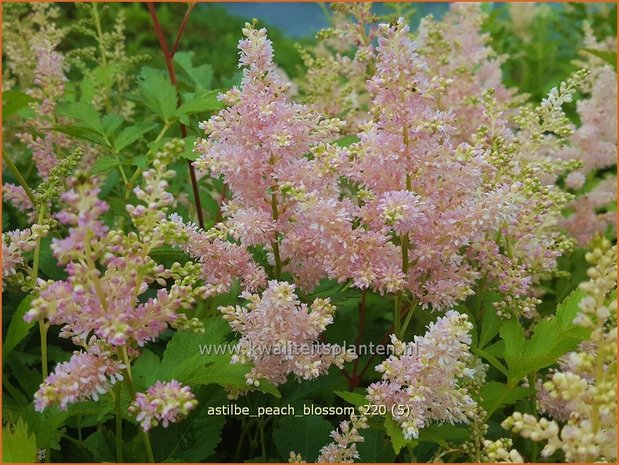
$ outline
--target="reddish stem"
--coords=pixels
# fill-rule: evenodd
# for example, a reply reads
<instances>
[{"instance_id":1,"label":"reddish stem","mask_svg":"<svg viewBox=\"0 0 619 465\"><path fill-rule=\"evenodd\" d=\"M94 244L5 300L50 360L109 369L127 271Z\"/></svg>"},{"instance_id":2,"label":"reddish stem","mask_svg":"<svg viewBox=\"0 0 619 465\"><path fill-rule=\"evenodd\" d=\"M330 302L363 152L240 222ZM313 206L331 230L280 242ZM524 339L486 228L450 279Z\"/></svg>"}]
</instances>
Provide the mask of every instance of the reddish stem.
<instances>
[{"instance_id":1,"label":"reddish stem","mask_svg":"<svg viewBox=\"0 0 619 465\"><path fill-rule=\"evenodd\" d=\"M178 48L182 36L188 21L190 15L192 11L196 4L194 3L190 3L186 11L183 19L179 28L176 39L171 51L171 55L174 56Z\"/></svg>"},{"instance_id":2,"label":"reddish stem","mask_svg":"<svg viewBox=\"0 0 619 465\"><path fill-rule=\"evenodd\" d=\"M195 5L190 4L178 32L174 48L170 51L165 38L163 30L158 20L156 9L153 2L146 2L152 19L154 28L159 41L160 47L163 53L168 71L170 81L176 89L178 102L180 105L180 94L176 78L173 58L188 20L191 11ZM205 226L203 213L200 199L196 173L191 161L187 160L197 213L199 225L203 230ZM187 131L185 125L179 122L182 137L187 138Z\"/></svg>"}]
</instances>

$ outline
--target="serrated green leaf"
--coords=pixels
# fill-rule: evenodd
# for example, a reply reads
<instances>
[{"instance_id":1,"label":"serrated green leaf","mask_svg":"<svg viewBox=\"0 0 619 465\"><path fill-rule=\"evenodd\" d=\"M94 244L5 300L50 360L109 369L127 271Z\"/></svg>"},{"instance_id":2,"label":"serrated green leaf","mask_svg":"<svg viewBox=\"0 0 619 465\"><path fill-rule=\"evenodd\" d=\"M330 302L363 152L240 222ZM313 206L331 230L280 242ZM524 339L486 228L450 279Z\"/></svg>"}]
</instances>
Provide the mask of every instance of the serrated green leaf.
<instances>
[{"instance_id":1,"label":"serrated green leaf","mask_svg":"<svg viewBox=\"0 0 619 465\"><path fill-rule=\"evenodd\" d=\"M228 404L226 392L219 387L215 387L198 397L198 407L184 421L169 425L168 428L156 428L151 431L151 440L156 461L198 463L206 460L214 453L217 445L220 441L223 427L227 418L223 416L212 416L208 414L209 407L216 407Z\"/></svg>"},{"instance_id":2,"label":"serrated green leaf","mask_svg":"<svg viewBox=\"0 0 619 465\"><path fill-rule=\"evenodd\" d=\"M300 418L288 416L279 419L273 433L275 444L282 459L288 460L291 452L299 453L308 463L315 461L321 448L331 442L330 433L333 428L332 424L325 419L319 416L307 416Z\"/></svg>"},{"instance_id":3,"label":"serrated green leaf","mask_svg":"<svg viewBox=\"0 0 619 465\"><path fill-rule=\"evenodd\" d=\"M30 102L35 101L32 97L22 92L14 90L10 90L2 92L2 118L5 120L23 108L27 107Z\"/></svg>"},{"instance_id":4,"label":"serrated green leaf","mask_svg":"<svg viewBox=\"0 0 619 465\"><path fill-rule=\"evenodd\" d=\"M148 67L143 67L138 78L138 86L141 102L158 116L165 122L171 121L175 114L177 105L177 93L175 87L169 82L169 78L159 71Z\"/></svg>"},{"instance_id":5,"label":"serrated green leaf","mask_svg":"<svg viewBox=\"0 0 619 465\"><path fill-rule=\"evenodd\" d=\"M395 421L391 415L387 415L384 422L384 426L391 441L392 446L394 451L396 455L400 453L401 449L409 442L405 437L402 430L401 426Z\"/></svg>"},{"instance_id":6,"label":"serrated green leaf","mask_svg":"<svg viewBox=\"0 0 619 465\"><path fill-rule=\"evenodd\" d=\"M498 333L504 321L498 316L492 303L498 300L498 296L488 293L484 299L484 311L481 323L481 329L479 335L479 340L478 345L480 349L486 347Z\"/></svg>"},{"instance_id":7,"label":"serrated green leaf","mask_svg":"<svg viewBox=\"0 0 619 465\"><path fill-rule=\"evenodd\" d=\"M102 156L97 159L93 165L91 169L91 173L94 174L106 171L113 168L117 167L121 165L120 161L110 156Z\"/></svg>"},{"instance_id":8,"label":"serrated green leaf","mask_svg":"<svg viewBox=\"0 0 619 465\"><path fill-rule=\"evenodd\" d=\"M86 140L93 143L104 146L108 146L108 144L104 137L95 131L90 128L82 126L76 125L57 125L52 127L53 130L63 133L76 138Z\"/></svg>"},{"instance_id":9,"label":"serrated green leaf","mask_svg":"<svg viewBox=\"0 0 619 465\"><path fill-rule=\"evenodd\" d=\"M176 114L179 118L183 115L188 115L219 110L225 108L225 104L218 99L217 96L220 92L215 90L206 92L192 96L192 99L185 102L177 109Z\"/></svg>"},{"instance_id":10,"label":"serrated green leaf","mask_svg":"<svg viewBox=\"0 0 619 465\"><path fill-rule=\"evenodd\" d=\"M151 250L149 256L159 264L165 265L168 269L174 262L178 262L181 264L185 264L189 260L189 256L182 251L171 247L158 247Z\"/></svg>"},{"instance_id":11,"label":"serrated green leaf","mask_svg":"<svg viewBox=\"0 0 619 465\"><path fill-rule=\"evenodd\" d=\"M581 288L576 288L557 306L556 317L559 326L563 329L568 329L574 326L574 320L579 312L580 311L579 304L582 299L587 295Z\"/></svg>"},{"instance_id":12,"label":"serrated green leaf","mask_svg":"<svg viewBox=\"0 0 619 465\"><path fill-rule=\"evenodd\" d=\"M359 462L364 463L390 463L394 461L395 455L390 444L389 440L382 429L370 428L361 431L360 434L365 440L357 444L357 449L359 453Z\"/></svg>"},{"instance_id":13,"label":"serrated green leaf","mask_svg":"<svg viewBox=\"0 0 619 465\"><path fill-rule=\"evenodd\" d=\"M109 429L102 427L89 436L84 441L84 445L88 451L92 454L93 458L96 462L116 462L117 459L115 449L115 438L113 433Z\"/></svg>"},{"instance_id":14,"label":"serrated green leaf","mask_svg":"<svg viewBox=\"0 0 619 465\"><path fill-rule=\"evenodd\" d=\"M572 315L577 304L576 300L578 294L568 296L569 301L559 308L560 314L542 321L534 326L531 338L527 340L524 335L524 329L516 319L506 322L501 329L500 334L505 343L504 357L507 363L509 371L509 380L515 380L520 379L529 373L534 372L551 365L561 356L577 347L578 343L586 339L589 333L587 329L574 325Z\"/></svg>"},{"instance_id":15,"label":"serrated green leaf","mask_svg":"<svg viewBox=\"0 0 619 465\"><path fill-rule=\"evenodd\" d=\"M193 161L197 159L200 155L195 149L195 142L197 138L194 136L189 136L184 139L185 141L185 150L179 155L183 158Z\"/></svg>"},{"instance_id":16,"label":"serrated green leaf","mask_svg":"<svg viewBox=\"0 0 619 465\"><path fill-rule=\"evenodd\" d=\"M503 383L491 381L487 383L481 388L480 395L482 399L482 405L486 411L492 413L503 406L513 404L523 399L527 396L532 394L533 390L516 386L516 388Z\"/></svg>"},{"instance_id":17,"label":"serrated green leaf","mask_svg":"<svg viewBox=\"0 0 619 465\"><path fill-rule=\"evenodd\" d=\"M102 117L102 124L104 129L105 135L110 139L118 129L119 129L123 122L122 116L113 113L111 114L107 114Z\"/></svg>"},{"instance_id":18,"label":"serrated green leaf","mask_svg":"<svg viewBox=\"0 0 619 465\"><path fill-rule=\"evenodd\" d=\"M361 406L366 405L369 403L365 395L358 393L346 391L335 391L334 393L349 403L356 406Z\"/></svg>"},{"instance_id":19,"label":"serrated green leaf","mask_svg":"<svg viewBox=\"0 0 619 465\"><path fill-rule=\"evenodd\" d=\"M8 426L3 426L2 431L2 459L3 463L32 463L36 462L37 455L36 438L34 434L30 433L26 422L20 417L15 424Z\"/></svg>"},{"instance_id":20,"label":"serrated green leaf","mask_svg":"<svg viewBox=\"0 0 619 465\"><path fill-rule=\"evenodd\" d=\"M99 113L92 103L88 102L71 102L59 106L58 113L61 115L69 117L79 122L81 127L89 129L101 136L106 136L106 132Z\"/></svg>"},{"instance_id":21,"label":"serrated green leaf","mask_svg":"<svg viewBox=\"0 0 619 465\"><path fill-rule=\"evenodd\" d=\"M155 123L142 122L135 125L124 128L123 129L114 140L114 147L118 153L128 147L141 138L145 134L159 126Z\"/></svg>"},{"instance_id":22,"label":"serrated green leaf","mask_svg":"<svg viewBox=\"0 0 619 465\"><path fill-rule=\"evenodd\" d=\"M3 346L3 364L6 357L28 334L30 329L34 326L35 322L27 323L23 318L30 308L30 305L33 299L33 296L27 296L22 301L17 308L15 313L12 317L8 328Z\"/></svg>"},{"instance_id":23,"label":"serrated green leaf","mask_svg":"<svg viewBox=\"0 0 619 465\"><path fill-rule=\"evenodd\" d=\"M335 141L334 144L335 145L342 147L346 147L351 145L357 142L359 142L359 138L356 136L348 135L350 136L345 136Z\"/></svg>"},{"instance_id":24,"label":"serrated green leaf","mask_svg":"<svg viewBox=\"0 0 619 465\"><path fill-rule=\"evenodd\" d=\"M203 88L208 90L211 86L213 75L213 69L209 64L205 64L195 67L192 62L194 54L194 52L177 52L174 56L174 60L180 71L186 75L192 82L194 86Z\"/></svg>"}]
</instances>

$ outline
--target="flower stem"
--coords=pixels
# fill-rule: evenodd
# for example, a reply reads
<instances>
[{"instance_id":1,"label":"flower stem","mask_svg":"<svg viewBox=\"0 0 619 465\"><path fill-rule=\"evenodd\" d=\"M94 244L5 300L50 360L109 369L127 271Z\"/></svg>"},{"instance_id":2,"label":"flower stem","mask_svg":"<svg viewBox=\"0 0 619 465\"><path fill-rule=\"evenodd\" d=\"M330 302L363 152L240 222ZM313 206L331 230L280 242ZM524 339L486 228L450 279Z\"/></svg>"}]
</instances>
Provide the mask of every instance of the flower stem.
<instances>
[{"instance_id":1,"label":"flower stem","mask_svg":"<svg viewBox=\"0 0 619 465\"><path fill-rule=\"evenodd\" d=\"M121 401L120 403L121 391L121 384L117 383L114 396L116 415L116 428L115 432L116 452L117 462L122 463L123 461L122 426Z\"/></svg>"},{"instance_id":2,"label":"flower stem","mask_svg":"<svg viewBox=\"0 0 619 465\"><path fill-rule=\"evenodd\" d=\"M19 170L13 162L9 157L5 150L3 151L2 156L3 159L6 164L11 172L15 177L19 183L34 206L36 205L36 201L33 193L26 181Z\"/></svg>"},{"instance_id":3,"label":"flower stem","mask_svg":"<svg viewBox=\"0 0 619 465\"><path fill-rule=\"evenodd\" d=\"M275 266L275 276L278 281L281 277L282 267L282 263L280 255L278 240L276 236L272 243L272 247L274 256ZM277 221L279 217L278 204L277 197L274 192L271 197L272 216L275 221Z\"/></svg>"},{"instance_id":4,"label":"flower stem","mask_svg":"<svg viewBox=\"0 0 619 465\"><path fill-rule=\"evenodd\" d=\"M147 2L147 6L149 10L153 24L154 29L159 41L160 47L164 57L168 71L169 79L172 85L176 88L177 96L177 103L180 103L180 95L176 78L173 58L179 43L193 7L189 7L179 29L173 49L169 49L167 42L164 36L163 30L159 22L155 6L153 2ZM205 226L204 219L195 170L191 160L187 160L190 177L194 198L198 219L198 224L202 230ZM185 125L180 123L181 134L183 138L187 138L187 131Z\"/></svg>"},{"instance_id":5,"label":"flower stem","mask_svg":"<svg viewBox=\"0 0 619 465\"><path fill-rule=\"evenodd\" d=\"M128 355L127 347L123 346L122 348L118 348L118 355L123 360L125 367L123 370L124 382L127 388L127 390L132 400L135 400L136 396L136 390L133 383L130 365L130 361ZM155 463L152 447L148 433L141 428L139 428L144 445L148 463Z\"/></svg>"}]
</instances>

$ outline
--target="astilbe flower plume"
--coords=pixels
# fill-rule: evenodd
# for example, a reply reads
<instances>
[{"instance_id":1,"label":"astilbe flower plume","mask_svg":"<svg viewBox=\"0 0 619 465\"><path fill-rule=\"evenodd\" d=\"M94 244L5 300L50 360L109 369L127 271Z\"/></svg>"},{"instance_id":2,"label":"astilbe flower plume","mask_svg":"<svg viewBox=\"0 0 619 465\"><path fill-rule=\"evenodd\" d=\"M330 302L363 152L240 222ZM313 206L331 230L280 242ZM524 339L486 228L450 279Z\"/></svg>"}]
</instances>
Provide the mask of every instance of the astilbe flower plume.
<instances>
[{"instance_id":1,"label":"astilbe flower plume","mask_svg":"<svg viewBox=\"0 0 619 465\"><path fill-rule=\"evenodd\" d=\"M335 441L319 449L320 453L316 461L318 463L352 463L359 458L359 453L357 449L357 443L364 442L364 437L360 434L361 430L368 428L367 417L363 415L352 414L349 420L342 421L339 426L339 430L333 430L330 435Z\"/></svg>"},{"instance_id":2,"label":"astilbe flower plume","mask_svg":"<svg viewBox=\"0 0 619 465\"><path fill-rule=\"evenodd\" d=\"M569 139L569 144L556 155L561 159L572 159L582 161L582 166L569 174L565 181L566 187L576 191L577 197L568 206L573 212L561 222L575 238L581 246L586 246L597 233L606 231L610 224L616 230L616 215L607 209L617 197L616 178L617 136L617 91L616 87L617 77L616 71L608 64L588 53L589 60L585 63L591 70L591 75L581 86L590 98L578 100L577 107L580 123ZM616 53L616 45L609 46L596 42L592 32L587 28L587 37L585 43L590 49L605 50L611 53ZM591 188L587 186L596 177L604 178Z\"/></svg>"},{"instance_id":3,"label":"astilbe flower plume","mask_svg":"<svg viewBox=\"0 0 619 465\"><path fill-rule=\"evenodd\" d=\"M365 109L370 101L366 86L366 79L373 72L375 57L375 48L373 44L376 37L376 16L372 11L372 5L368 3L331 3L331 26L318 32L316 46L298 47L307 71L299 82L300 98L316 111L327 116L334 117L345 114L346 119L342 132L354 134L367 116Z\"/></svg>"},{"instance_id":4,"label":"astilbe flower plume","mask_svg":"<svg viewBox=\"0 0 619 465\"><path fill-rule=\"evenodd\" d=\"M489 34L480 32L487 15L482 11L481 3L453 3L439 22L430 15L423 18L418 29L419 52L427 61L432 74L450 81L444 94L439 97L439 106L452 112L454 116L454 141L470 141L471 136L484 122L484 111L482 103L483 93L492 88L498 101L508 103L512 100L514 91L506 88L502 83L501 67L504 57L499 57L489 44L490 40Z\"/></svg>"},{"instance_id":5,"label":"astilbe flower plume","mask_svg":"<svg viewBox=\"0 0 619 465\"><path fill-rule=\"evenodd\" d=\"M134 415L144 431L147 431L161 423L164 428L169 426L170 423L177 423L187 416L196 406L197 402L194 395L189 387L183 385L175 380L168 382L157 381L153 386L149 387L146 393L137 393L135 399L128 408L129 412Z\"/></svg>"},{"instance_id":6,"label":"astilbe flower plume","mask_svg":"<svg viewBox=\"0 0 619 465\"><path fill-rule=\"evenodd\" d=\"M69 361L58 364L53 372L43 382L34 396L36 410L41 411L53 405L57 405L61 410L66 410L69 404L91 399L97 401L101 395L106 394L115 383L124 379L121 370L126 367L120 362L113 359L110 353L94 342L87 351L75 351Z\"/></svg>"},{"instance_id":7,"label":"astilbe flower plume","mask_svg":"<svg viewBox=\"0 0 619 465\"><path fill-rule=\"evenodd\" d=\"M199 266L190 261L183 265L175 262L169 269L157 264L150 256L153 248L172 243L175 236L163 226L167 209L174 204L174 199L167 191L167 180L176 173L167 170L163 157L155 157L153 168L144 172L144 184L134 189L140 204L126 206L136 232L125 233L115 229L109 230L100 217L108 210L108 204L98 198L97 178L88 180L79 175L69 181L69 189L60 198L66 207L57 214L58 220L68 226L68 234L64 239L53 239L52 250L59 263L64 265L68 276L66 280L40 282L37 295L25 317L26 321L40 320L53 325L62 325L60 337L70 337L75 344L84 347L86 355L80 355L73 364L78 365L95 355L112 363L116 354L112 347L125 353L122 363L130 362L128 356L138 354L135 348L155 339L169 326L184 329L202 330L201 323L187 315L197 298L206 296L206 288L202 284ZM44 398L61 399L66 377L62 373L68 368L59 364L45 388ZM160 286L154 297L140 299L152 283ZM72 389L79 391L81 378L73 379ZM66 404L83 398L66 396ZM95 352L100 346L111 352ZM49 403L41 402L43 409Z\"/></svg>"},{"instance_id":8,"label":"astilbe flower plume","mask_svg":"<svg viewBox=\"0 0 619 465\"><path fill-rule=\"evenodd\" d=\"M4 285L8 278L16 274L20 271L28 271L26 258L25 254L35 249L38 240L48 234L50 228L46 225L39 225L35 224L31 228L11 231L2 234L2 282L4 291Z\"/></svg>"},{"instance_id":9,"label":"astilbe flower plume","mask_svg":"<svg viewBox=\"0 0 619 465\"><path fill-rule=\"evenodd\" d=\"M559 369L552 371L545 382L539 387L538 397L541 412L548 415L553 419L515 412L502 423L503 427L534 441L547 441L541 455L548 458L560 449L568 462L615 461L617 456L616 429L617 351L616 341L617 327L616 277L617 269L617 249L607 240L598 238L595 247L585 258L593 265L588 271L589 280L580 285L580 291L583 295L579 303L579 311L573 323L591 331L589 338L581 343L578 349L563 356L559 361Z\"/></svg>"},{"instance_id":10,"label":"astilbe flower plume","mask_svg":"<svg viewBox=\"0 0 619 465\"><path fill-rule=\"evenodd\" d=\"M393 334L391 337L394 353L385 361L377 366L376 370L382 374L382 380L369 386L367 398L373 405L386 406L388 412L394 412L394 420L399 424L405 437L409 439L418 437L420 430L434 421L443 422L467 422L474 414L476 403L461 381L473 376L474 372L469 367L472 357L469 351L471 340L470 332L472 325L465 314L460 314L455 311L450 311L429 326L425 336L415 336L413 341L407 343L400 341ZM397 406L407 406L406 410Z\"/></svg>"},{"instance_id":11,"label":"astilbe flower plume","mask_svg":"<svg viewBox=\"0 0 619 465\"><path fill-rule=\"evenodd\" d=\"M316 299L309 305L300 302L295 293L295 285L274 280L269 282L266 290L260 295L244 292L241 296L249 302L244 306L231 306L218 308L233 330L242 335L232 360L233 363L253 362L253 366L246 376L247 384L258 386L262 377L277 385L284 383L290 373L301 379L313 379L324 373L333 365L342 368L344 363L353 359L355 355L340 346L328 344L317 344L319 337L332 322L335 309L328 299Z\"/></svg>"},{"instance_id":12,"label":"astilbe flower plume","mask_svg":"<svg viewBox=\"0 0 619 465\"><path fill-rule=\"evenodd\" d=\"M350 160L345 173L360 185L365 202L358 215L371 230L389 240L395 235L396 246L402 251L394 257L394 265L402 269L405 285L424 306L445 309L472 293L471 284L480 276L462 253L463 248L484 238L498 227L506 212L504 202L500 202L502 185L485 191L483 175L490 167L483 150L464 144L453 146L450 141L453 131L451 115L436 106L438 96L444 92L445 83L439 79L428 78L426 62L417 53L415 43L410 39L408 27L401 21L388 25L379 26L376 73L368 83L372 104L372 118L359 135L360 141L348 148Z\"/></svg>"}]
</instances>

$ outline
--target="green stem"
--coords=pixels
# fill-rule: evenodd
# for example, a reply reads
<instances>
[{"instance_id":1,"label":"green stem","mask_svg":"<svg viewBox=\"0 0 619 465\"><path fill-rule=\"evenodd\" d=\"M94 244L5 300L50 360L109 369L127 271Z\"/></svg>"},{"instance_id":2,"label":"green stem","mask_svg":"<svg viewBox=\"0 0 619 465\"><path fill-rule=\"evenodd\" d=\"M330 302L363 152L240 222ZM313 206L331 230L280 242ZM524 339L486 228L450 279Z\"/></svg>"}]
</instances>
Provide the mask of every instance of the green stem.
<instances>
[{"instance_id":1,"label":"green stem","mask_svg":"<svg viewBox=\"0 0 619 465\"><path fill-rule=\"evenodd\" d=\"M19 170L13 162L9 157L5 150L3 151L2 156L3 159L6 164L11 172L15 177L19 183L34 206L36 205L36 201L33 193L26 181Z\"/></svg>"},{"instance_id":2,"label":"green stem","mask_svg":"<svg viewBox=\"0 0 619 465\"><path fill-rule=\"evenodd\" d=\"M396 296L395 302L394 313L394 334L398 337L400 337L401 329L401 315L402 301L403 293L401 290Z\"/></svg>"},{"instance_id":3,"label":"green stem","mask_svg":"<svg viewBox=\"0 0 619 465\"><path fill-rule=\"evenodd\" d=\"M530 401L531 414L536 417L538 413L536 397L536 373L532 372L527 375L529 386L533 391ZM537 442L531 440L531 462L536 462L538 458L539 448Z\"/></svg>"},{"instance_id":4,"label":"green stem","mask_svg":"<svg viewBox=\"0 0 619 465\"><path fill-rule=\"evenodd\" d=\"M122 425L121 400L121 383L117 383L115 388L114 399L116 414L116 428L115 432L116 452L117 462L122 463L123 461Z\"/></svg>"},{"instance_id":5,"label":"green stem","mask_svg":"<svg viewBox=\"0 0 619 465\"><path fill-rule=\"evenodd\" d=\"M106 55L103 40L103 34L101 26L100 16L99 16L97 4L93 2L92 6L93 10L93 16L96 30L97 34L97 41L99 45L99 49L101 54L101 64L105 67L107 63Z\"/></svg>"},{"instance_id":6,"label":"green stem","mask_svg":"<svg viewBox=\"0 0 619 465\"><path fill-rule=\"evenodd\" d=\"M408 312L407 312L405 320L401 328L401 336L405 336L404 335L410 322L412 318L412 316L417 307L418 303L418 302L415 298L413 304L412 303Z\"/></svg>"},{"instance_id":7,"label":"green stem","mask_svg":"<svg viewBox=\"0 0 619 465\"><path fill-rule=\"evenodd\" d=\"M118 355L123 360L125 367L123 370L124 382L132 400L135 400L136 396L136 390L133 384L130 365L130 361L128 355L127 347L125 346L118 349ZM152 447L148 433L141 428L139 428L144 445L148 463L155 463Z\"/></svg>"},{"instance_id":8,"label":"green stem","mask_svg":"<svg viewBox=\"0 0 619 465\"><path fill-rule=\"evenodd\" d=\"M128 199L132 190L133 185L137 180L139 176L143 173L143 168L137 168L130 179L125 182L127 188L125 198ZM158 135L151 146L155 148L173 124L170 122L166 122ZM147 156L152 153L152 148L147 152Z\"/></svg>"},{"instance_id":9,"label":"green stem","mask_svg":"<svg viewBox=\"0 0 619 465\"><path fill-rule=\"evenodd\" d=\"M278 238L276 237L272 243L272 247L274 255L275 265L275 271L276 279L280 280L282 269L282 263L279 250ZM277 221L279 216L277 196L274 192L271 197L272 216L275 221Z\"/></svg>"},{"instance_id":10,"label":"green stem","mask_svg":"<svg viewBox=\"0 0 619 465\"><path fill-rule=\"evenodd\" d=\"M399 339L402 335L401 314L403 294L403 291L399 291L396 297L395 303L394 318L394 332ZM402 270L406 280L408 274L409 262L408 254L409 242L409 238L407 234L403 234L400 239L401 244L402 266Z\"/></svg>"}]
</instances>

